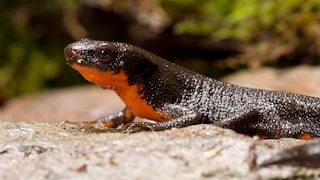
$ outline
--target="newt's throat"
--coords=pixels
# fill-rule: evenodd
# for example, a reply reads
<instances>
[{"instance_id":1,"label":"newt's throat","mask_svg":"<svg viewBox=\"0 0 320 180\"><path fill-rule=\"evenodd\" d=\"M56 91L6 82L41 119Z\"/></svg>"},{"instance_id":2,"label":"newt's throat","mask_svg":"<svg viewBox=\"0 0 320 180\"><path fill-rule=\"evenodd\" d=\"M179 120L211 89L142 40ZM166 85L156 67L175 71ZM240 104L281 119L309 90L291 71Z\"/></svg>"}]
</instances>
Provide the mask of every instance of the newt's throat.
<instances>
[{"instance_id":1,"label":"newt's throat","mask_svg":"<svg viewBox=\"0 0 320 180\"><path fill-rule=\"evenodd\" d=\"M103 72L86 66L82 66L76 63L74 63L70 66L76 70L87 80L94 83L103 88L113 89L120 88L127 86L127 78L126 74L122 71L116 74L115 74L112 72Z\"/></svg>"},{"instance_id":2,"label":"newt's throat","mask_svg":"<svg viewBox=\"0 0 320 180\"><path fill-rule=\"evenodd\" d=\"M128 86L128 78L126 74L123 70L116 74L109 72L103 72L86 66L82 66L74 62L71 66L76 70L87 80L94 83L103 88L114 89L119 96L126 105L129 110L135 115L144 118L146 118L161 122L173 119L168 115L161 112L157 112L152 105L148 104L145 98L144 94L141 90L141 85L136 84Z\"/></svg>"}]
</instances>

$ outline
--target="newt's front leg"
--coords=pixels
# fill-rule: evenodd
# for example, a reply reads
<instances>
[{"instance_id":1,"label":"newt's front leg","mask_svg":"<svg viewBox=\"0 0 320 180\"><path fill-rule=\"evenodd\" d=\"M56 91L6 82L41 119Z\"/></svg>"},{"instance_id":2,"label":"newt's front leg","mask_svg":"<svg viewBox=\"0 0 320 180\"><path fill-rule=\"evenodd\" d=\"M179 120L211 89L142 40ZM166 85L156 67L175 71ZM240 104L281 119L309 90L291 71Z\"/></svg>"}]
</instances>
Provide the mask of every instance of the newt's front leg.
<instances>
[{"instance_id":1,"label":"newt's front leg","mask_svg":"<svg viewBox=\"0 0 320 180\"><path fill-rule=\"evenodd\" d=\"M203 123L203 118L201 114L197 112L187 112L182 115L178 117L168 121L162 122L153 123L149 122L134 122L126 124L125 126L121 128L122 132L127 133L134 133L147 130L155 131L159 131L168 130L174 128L179 128L186 127L192 125L199 124Z\"/></svg>"},{"instance_id":2,"label":"newt's front leg","mask_svg":"<svg viewBox=\"0 0 320 180\"><path fill-rule=\"evenodd\" d=\"M120 125L132 122L134 120L135 116L131 111L126 108L123 109L123 110L112 115L99 119L95 121L89 122L74 122L64 121L59 124L60 126L64 126L66 128L75 128L82 129L80 128L87 129L92 128L96 129L115 128L119 127Z\"/></svg>"}]
</instances>

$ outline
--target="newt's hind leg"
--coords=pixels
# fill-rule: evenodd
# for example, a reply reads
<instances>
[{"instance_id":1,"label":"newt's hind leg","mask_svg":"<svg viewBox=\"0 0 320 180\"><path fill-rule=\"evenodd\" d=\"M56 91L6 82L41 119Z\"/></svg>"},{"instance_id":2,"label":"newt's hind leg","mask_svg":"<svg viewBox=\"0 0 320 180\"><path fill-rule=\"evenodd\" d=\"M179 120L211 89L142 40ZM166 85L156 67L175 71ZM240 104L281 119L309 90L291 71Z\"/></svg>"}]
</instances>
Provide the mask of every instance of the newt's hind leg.
<instances>
[{"instance_id":1,"label":"newt's hind leg","mask_svg":"<svg viewBox=\"0 0 320 180\"><path fill-rule=\"evenodd\" d=\"M247 112L243 112L234 116L225 119L219 120L213 123L213 124L223 128L226 128L231 129L239 133L241 133L249 135L255 135L255 133L256 129L252 129L252 124L256 123L258 120L260 116L260 115L259 111L255 110L248 110Z\"/></svg>"},{"instance_id":2,"label":"newt's hind leg","mask_svg":"<svg viewBox=\"0 0 320 180\"><path fill-rule=\"evenodd\" d=\"M123 124L129 123L133 121L135 117L131 111L126 108L125 108L121 111L103 118L99 119L95 121L89 122L75 122L63 121L58 124L66 128L75 128L82 129L80 128L87 129L93 128L96 129L115 128Z\"/></svg>"},{"instance_id":3,"label":"newt's hind leg","mask_svg":"<svg viewBox=\"0 0 320 180\"><path fill-rule=\"evenodd\" d=\"M219 126L223 128L228 128L240 133L252 136L257 135L263 138L278 138L287 137L296 138L311 139L318 136L312 132L315 131L299 123L293 123L284 119L274 119L267 117L263 116L258 110L253 109L240 113L229 118L223 119L213 123L215 125Z\"/></svg>"},{"instance_id":4,"label":"newt's hind leg","mask_svg":"<svg viewBox=\"0 0 320 180\"><path fill-rule=\"evenodd\" d=\"M279 128L274 126L270 127L270 121L272 124L272 120L268 120L266 121L261 119L264 119L259 111L255 109L253 109L251 110L244 111L231 117L214 122L213 124L223 128L227 128L246 135L253 136L257 135L261 137L262 138L280 138L277 131L279 130Z\"/></svg>"}]
</instances>

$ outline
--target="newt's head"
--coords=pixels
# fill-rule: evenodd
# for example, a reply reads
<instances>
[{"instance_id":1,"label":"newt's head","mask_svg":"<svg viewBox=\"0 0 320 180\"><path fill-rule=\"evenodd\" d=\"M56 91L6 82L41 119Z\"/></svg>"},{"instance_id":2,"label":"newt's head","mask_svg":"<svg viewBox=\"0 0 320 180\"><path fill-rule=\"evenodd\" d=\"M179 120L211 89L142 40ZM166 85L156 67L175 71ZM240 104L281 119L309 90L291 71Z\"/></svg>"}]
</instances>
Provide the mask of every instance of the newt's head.
<instances>
[{"instance_id":1,"label":"newt's head","mask_svg":"<svg viewBox=\"0 0 320 180\"><path fill-rule=\"evenodd\" d=\"M68 45L64 50L64 54L68 64L73 68L79 72L84 78L91 82L95 83L100 86L104 88L109 88L113 89L118 86L122 86L127 84L127 77L124 71L123 65L125 65L124 58L121 58L121 56L129 45L111 42L104 41L100 41L85 39L81 40Z\"/></svg>"},{"instance_id":2,"label":"newt's head","mask_svg":"<svg viewBox=\"0 0 320 180\"><path fill-rule=\"evenodd\" d=\"M92 68L98 70L98 71L118 73L124 64L123 60L119 56L124 52L120 52L126 50L124 46L119 43L103 41L99 41L86 39L81 40L68 45L64 50L65 57L67 61L71 66L75 65Z\"/></svg>"},{"instance_id":3,"label":"newt's head","mask_svg":"<svg viewBox=\"0 0 320 180\"><path fill-rule=\"evenodd\" d=\"M156 56L133 45L123 43L82 39L82 40L69 44L64 50L64 54L68 64L74 69L78 71L84 78L104 88L116 89L116 86L140 84L145 78L149 78L158 66L153 62L149 60Z\"/></svg>"}]
</instances>

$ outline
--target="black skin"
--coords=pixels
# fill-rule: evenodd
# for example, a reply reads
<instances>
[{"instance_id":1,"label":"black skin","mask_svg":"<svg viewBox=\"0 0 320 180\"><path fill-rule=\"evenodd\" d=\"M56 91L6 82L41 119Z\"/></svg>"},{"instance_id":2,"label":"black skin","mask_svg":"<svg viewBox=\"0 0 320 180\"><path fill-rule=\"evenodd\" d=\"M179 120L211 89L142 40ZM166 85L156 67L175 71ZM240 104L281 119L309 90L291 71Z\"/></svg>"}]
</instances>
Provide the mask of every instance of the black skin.
<instances>
[{"instance_id":1,"label":"black skin","mask_svg":"<svg viewBox=\"0 0 320 180\"><path fill-rule=\"evenodd\" d=\"M123 70L128 78L127 86L140 85L139 93L143 94L143 100L157 112L165 113L170 116L172 120L154 123L138 122L130 122L134 117L134 113L130 116L130 120L125 118L124 114L130 113L131 109L125 109L120 113L103 118L95 122L102 124L112 120L114 127L122 126L122 130L129 133L147 130L159 131L169 129L176 127L179 128L201 123L212 124L225 128L229 128L241 133L249 135L256 135L271 138L289 137L298 138L303 135L307 134L313 137L320 137L320 98L288 93L250 88L234 85L214 80L174 64L138 47L129 44L113 42L84 39L69 45L65 48L65 57L70 65L78 64L77 65L94 69L100 72L111 72L116 75Z\"/></svg>"}]
</instances>

